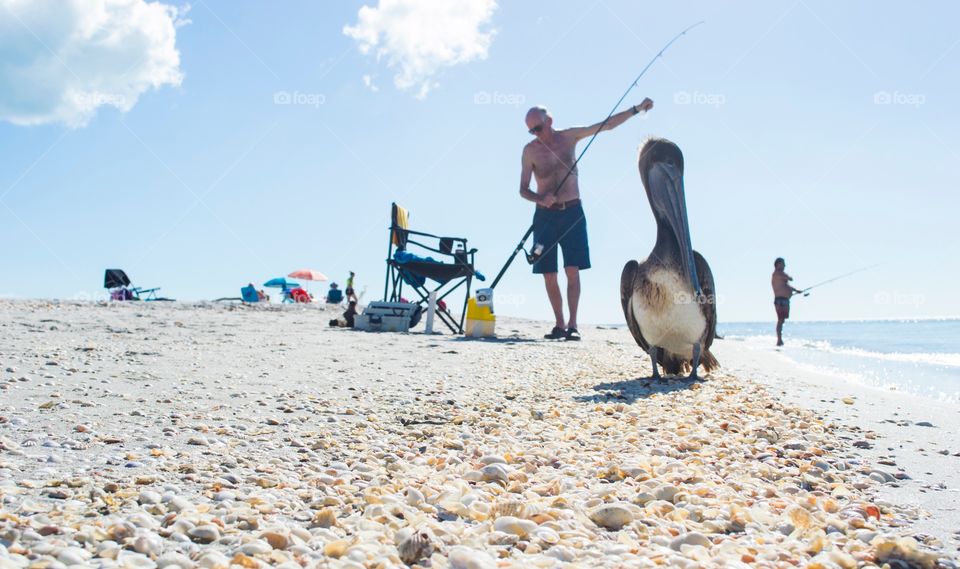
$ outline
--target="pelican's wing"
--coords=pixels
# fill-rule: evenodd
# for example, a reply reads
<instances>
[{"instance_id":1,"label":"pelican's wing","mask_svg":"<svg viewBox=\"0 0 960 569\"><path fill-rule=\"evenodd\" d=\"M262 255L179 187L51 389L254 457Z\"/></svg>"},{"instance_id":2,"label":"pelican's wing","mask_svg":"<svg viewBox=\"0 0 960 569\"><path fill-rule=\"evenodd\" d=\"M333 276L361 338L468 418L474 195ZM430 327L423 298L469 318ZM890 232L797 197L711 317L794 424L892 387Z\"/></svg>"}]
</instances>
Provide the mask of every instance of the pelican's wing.
<instances>
[{"instance_id":1,"label":"pelican's wing","mask_svg":"<svg viewBox=\"0 0 960 569\"><path fill-rule=\"evenodd\" d=\"M621 277L620 292L622 306L626 322L630 331L638 345L646 352L649 350L649 344L641 334L640 327L633 312L632 303L632 298L638 282L642 273L642 269L639 263L635 260L631 260L625 264Z\"/></svg>"},{"instance_id":2,"label":"pelican's wing","mask_svg":"<svg viewBox=\"0 0 960 569\"><path fill-rule=\"evenodd\" d=\"M705 297L701 305L706 321L706 335L703 346L706 350L711 346L713 341L716 336L717 314L716 309L716 290L712 272L705 258L699 253L694 250L694 255L695 267L701 289Z\"/></svg>"}]
</instances>

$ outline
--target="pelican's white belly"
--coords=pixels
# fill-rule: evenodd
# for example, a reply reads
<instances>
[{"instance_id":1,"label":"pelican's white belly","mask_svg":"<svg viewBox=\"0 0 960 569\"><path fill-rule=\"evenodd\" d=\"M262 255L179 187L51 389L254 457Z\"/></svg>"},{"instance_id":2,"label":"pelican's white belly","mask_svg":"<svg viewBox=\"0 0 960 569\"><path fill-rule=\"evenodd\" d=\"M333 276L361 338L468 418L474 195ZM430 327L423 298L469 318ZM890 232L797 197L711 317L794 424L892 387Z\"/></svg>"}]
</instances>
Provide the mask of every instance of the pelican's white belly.
<instances>
[{"instance_id":1,"label":"pelican's white belly","mask_svg":"<svg viewBox=\"0 0 960 569\"><path fill-rule=\"evenodd\" d=\"M635 291L631 301L634 314L643 336L649 344L688 358L692 358L693 345L701 341L706 327L706 320L692 288L683 281L681 274L661 269L650 273L647 278L651 285L648 291Z\"/></svg>"}]
</instances>

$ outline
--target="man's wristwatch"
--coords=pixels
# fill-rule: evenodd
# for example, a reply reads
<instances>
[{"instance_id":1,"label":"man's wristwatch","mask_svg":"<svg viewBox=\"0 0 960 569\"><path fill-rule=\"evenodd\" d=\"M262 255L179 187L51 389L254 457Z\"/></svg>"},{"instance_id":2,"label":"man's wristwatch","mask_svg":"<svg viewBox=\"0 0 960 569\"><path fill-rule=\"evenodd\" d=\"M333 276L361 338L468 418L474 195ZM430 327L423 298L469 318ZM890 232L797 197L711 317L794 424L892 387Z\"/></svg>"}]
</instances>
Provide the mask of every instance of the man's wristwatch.
<instances>
[{"instance_id":1,"label":"man's wristwatch","mask_svg":"<svg viewBox=\"0 0 960 569\"><path fill-rule=\"evenodd\" d=\"M636 105L635 104L632 108L633 111L633 115L639 114L640 111L638 109Z\"/></svg>"}]
</instances>

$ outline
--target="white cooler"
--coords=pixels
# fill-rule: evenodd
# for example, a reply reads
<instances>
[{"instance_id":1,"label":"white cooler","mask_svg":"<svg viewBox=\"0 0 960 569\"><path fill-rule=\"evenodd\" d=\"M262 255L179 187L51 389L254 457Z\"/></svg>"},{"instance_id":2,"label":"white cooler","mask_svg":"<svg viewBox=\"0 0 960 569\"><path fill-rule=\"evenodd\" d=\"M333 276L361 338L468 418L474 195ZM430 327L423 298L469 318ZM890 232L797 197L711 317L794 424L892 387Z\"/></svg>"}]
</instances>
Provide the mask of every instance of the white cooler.
<instances>
[{"instance_id":1,"label":"white cooler","mask_svg":"<svg viewBox=\"0 0 960 569\"><path fill-rule=\"evenodd\" d=\"M354 329L368 331L407 332L419 322L422 309L418 304L410 303L372 302L364 308L364 312L355 318Z\"/></svg>"}]
</instances>

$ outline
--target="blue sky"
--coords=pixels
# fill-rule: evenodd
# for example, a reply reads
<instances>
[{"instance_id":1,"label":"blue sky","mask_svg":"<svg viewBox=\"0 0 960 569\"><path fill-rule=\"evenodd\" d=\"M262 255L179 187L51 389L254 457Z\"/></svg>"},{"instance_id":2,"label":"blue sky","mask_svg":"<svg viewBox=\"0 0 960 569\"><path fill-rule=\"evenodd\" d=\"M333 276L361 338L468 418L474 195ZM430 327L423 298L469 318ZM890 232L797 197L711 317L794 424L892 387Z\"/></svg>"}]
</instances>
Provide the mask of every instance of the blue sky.
<instances>
[{"instance_id":1,"label":"blue sky","mask_svg":"<svg viewBox=\"0 0 960 569\"><path fill-rule=\"evenodd\" d=\"M411 209L413 228L470 238L481 269L492 279L528 225L533 211L517 194L526 107L543 103L561 127L599 122L654 53L679 30L701 19L707 22L677 42L641 81L625 103L654 98L654 111L599 137L581 164L581 188L588 220L593 268L583 274L582 323L620 323L619 274L626 260L647 256L656 231L636 168L637 147L649 134L672 138L685 153L687 197L693 244L711 263L717 284L720 320L772 320L769 278L774 257L782 256L801 287L877 262L877 268L824 287L794 305L795 319L960 317L956 263L960 111L955 101L960 79L959 8L947 2L909 11L896 2L743 2L730 7L710 2L501 2L471 23L468 9L445 15L457 21L395 23L383 9L374 25L395 35L362 53L361 32L347 35L344 26L360 28L362 2L242 3L206 0L164 14L177 24L146 35L164 48L151 51L136 43L153 66L130 56L117 64L106 51L60 61L36 75L8 71L60 50L57 35L84 18L83 9L25 14L9 0L0 0L0 110L0 239L3 243L0 295L10 297L98 298L104 267L122 267L139 285L162 286L163 294L186 300L238 295L240 286L308 267L324 271L342 283L351 268L367 301L382 295L390 201ZM550 319L542 282L520 258L497 288L498 313ZM108 105L44 112L52 91L89 77L112 87L99 95ZM452 57L422 55L415 43L455 41ZM113 91L125 96L113 106Z\"/></svg>"}]
</instances>

